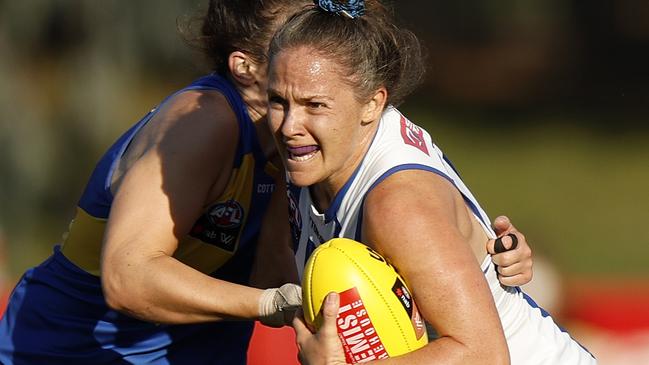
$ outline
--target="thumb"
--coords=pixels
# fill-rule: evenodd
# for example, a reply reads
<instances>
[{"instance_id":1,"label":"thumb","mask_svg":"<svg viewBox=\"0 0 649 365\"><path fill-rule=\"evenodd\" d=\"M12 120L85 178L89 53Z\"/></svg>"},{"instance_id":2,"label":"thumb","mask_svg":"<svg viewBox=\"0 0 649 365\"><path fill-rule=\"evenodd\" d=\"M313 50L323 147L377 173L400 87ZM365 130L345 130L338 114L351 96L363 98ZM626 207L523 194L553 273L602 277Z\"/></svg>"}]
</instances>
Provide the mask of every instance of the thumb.
<instances>
[{"instance_id":1,"label":"thumb","mask_svg":"<svg viewBox=\"0 0 649 365\"><path fill-rule=\"evenodd\" d=\"M495 218L493 223L493 227L495 232L497 236L500 236L506 233L511 230L515 229L512 224L510 220L507 216L502 215Z\"/></svg>"},{"instance_id":2,"label":"thumb","mask_svg":"<svg viewBox=\"0 0 649 365\"><path fill-rule=\"evenodd\" d=\"M322 315L323 319L322 326L319 332L324 336L337 336L337 329L336 320L338 315L339 307L339 294L335 292L330 292L326 297L322 309Z\"/></svg>"}]
</instances>

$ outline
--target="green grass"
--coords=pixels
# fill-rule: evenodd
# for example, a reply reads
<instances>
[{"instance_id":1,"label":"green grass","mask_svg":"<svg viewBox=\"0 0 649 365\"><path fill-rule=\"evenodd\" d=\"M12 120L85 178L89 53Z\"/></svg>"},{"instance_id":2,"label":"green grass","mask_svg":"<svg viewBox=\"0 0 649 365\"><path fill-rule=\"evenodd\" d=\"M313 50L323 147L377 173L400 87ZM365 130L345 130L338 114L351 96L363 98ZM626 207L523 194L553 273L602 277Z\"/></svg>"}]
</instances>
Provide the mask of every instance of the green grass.
<instances>
[{"instance_id":1,"label":"green grass","mask_svg":"<svg viewBox=\"0 0 649 365\"><path fill-rule=\"evenodd\" d=\"M647 145L647 133L618 133L613 135L602 133L557 117L553 120L535 120L532 116L520 121L520 126L512 125L510 120L502 125L491 119L483 121L490 124L489 128L476 128L475 123L468 123L456 118L414 111L412 120L427 128L437 143L451 160L492 219L499 214L507 214L527 237L536 254L545 256L555 263L561 272L574 275L602 275L649 276L649 149Z\"/></svg>"}]
</instances>

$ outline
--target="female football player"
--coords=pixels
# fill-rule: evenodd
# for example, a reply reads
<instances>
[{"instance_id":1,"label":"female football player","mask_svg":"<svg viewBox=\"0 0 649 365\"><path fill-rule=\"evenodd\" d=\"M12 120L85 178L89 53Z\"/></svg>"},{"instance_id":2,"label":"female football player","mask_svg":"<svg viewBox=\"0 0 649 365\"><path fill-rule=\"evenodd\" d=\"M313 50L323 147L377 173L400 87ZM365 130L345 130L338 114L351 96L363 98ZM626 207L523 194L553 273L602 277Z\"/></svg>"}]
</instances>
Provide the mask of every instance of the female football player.
<instances>
[{"instance_id":1,"label":"female football player","mask_svg":"<svg viewBox=\"0 0 649 365\"><path fill-rule=\"evenodd\" d=\"M413 34L394 23L388 10L378 0L350 1L343 4L320 0L317 7L299 13L282 26L271 42L269 57L269 121L291 184L289 188L292 223L297 245L297 262L303 263L316 246L334 237L346 237L365 243L384 255L399 271L409 284L421 314L440 336L420 349L405 355L383 360L386 364L502 364L595 364L594 358L565 332L518 287L505 287L498 282L494 264L485 250L485 242L495 237L487 216L449 161L425 130L410 121L395 108L416 85L422 70L419 42ZM322 331L312 334L298 318L294 322L302 360L307 364L337 364L346 362L336 333L337 294L328 296Z\"/></svg>"}]
</instances>

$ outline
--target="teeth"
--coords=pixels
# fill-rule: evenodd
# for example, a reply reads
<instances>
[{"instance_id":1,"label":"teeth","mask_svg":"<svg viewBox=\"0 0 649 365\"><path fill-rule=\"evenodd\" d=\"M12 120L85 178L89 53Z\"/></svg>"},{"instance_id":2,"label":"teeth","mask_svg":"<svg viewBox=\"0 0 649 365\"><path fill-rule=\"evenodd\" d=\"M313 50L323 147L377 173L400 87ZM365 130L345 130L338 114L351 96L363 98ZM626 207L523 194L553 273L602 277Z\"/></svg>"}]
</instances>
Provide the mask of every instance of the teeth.
<instances>
[{"instance_id":1,"label":"teeth","mask_svg":"<svg viewBox=\"0 0 649 365\"><path fill-rule=\"evenodd\" d=\"M290 158L293 160L298 161L300 162L309 160L309 159L313 158L318 151L317 150L305 155L299 155L301 156L290 154Z\"/></svg>"}]
</instances>

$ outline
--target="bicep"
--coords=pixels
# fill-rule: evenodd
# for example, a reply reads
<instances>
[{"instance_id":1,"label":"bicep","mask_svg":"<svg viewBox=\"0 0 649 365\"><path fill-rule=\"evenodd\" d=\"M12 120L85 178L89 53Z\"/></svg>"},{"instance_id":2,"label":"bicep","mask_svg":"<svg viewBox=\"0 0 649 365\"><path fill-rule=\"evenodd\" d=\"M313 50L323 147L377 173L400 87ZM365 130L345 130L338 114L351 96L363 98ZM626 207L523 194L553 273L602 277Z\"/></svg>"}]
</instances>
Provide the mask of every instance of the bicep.
<instances>
[{"instance_id":1,"label":"bicep","mask_svg":"<svg viewBox=\"0 0 649 365\"><path fill-rule=\"evenodd\" d=\"M441 336L450 336L461 342L476 340L486 334L502 332L490 291L463 230L469 216L461 198L451 183L436 175L422 171L406 171L392 175L377 186L367 197L364 214L363 240L385 256L399 271L409 284L423 316L432 324Z\"/></svg>"}]
</instances>

